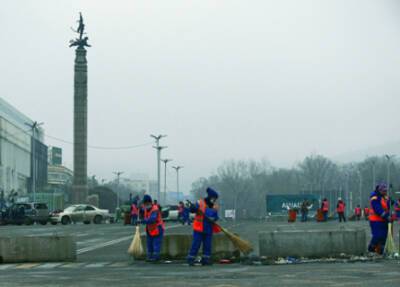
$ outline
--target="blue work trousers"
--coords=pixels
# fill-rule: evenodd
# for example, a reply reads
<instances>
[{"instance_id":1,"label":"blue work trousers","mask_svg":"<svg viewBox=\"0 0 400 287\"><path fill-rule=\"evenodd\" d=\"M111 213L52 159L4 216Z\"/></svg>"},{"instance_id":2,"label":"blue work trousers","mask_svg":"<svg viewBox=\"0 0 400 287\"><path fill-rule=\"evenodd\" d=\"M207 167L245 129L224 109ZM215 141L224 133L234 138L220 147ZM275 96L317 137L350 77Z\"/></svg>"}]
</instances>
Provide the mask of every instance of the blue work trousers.
<instances>
[{"instance_id":1,"label":"blue work trousers","mask_svg":"<svg viewBox=\"0 0 400 287\"><path fill-rule=\"evenodd\" d=\"M162 228L159 228L159 235L155 236L151 236L147 233L146 243L147 245L147 259L152 260L159 260L160 258L160 253L162 245L163 234L164 232Z\"/></svg>"},{"instance_id":2,"label":"blue work trousers","mask_svg":"<svg viewBox=\"0 0 400 287\"><path fill-rule=\"evenodd\" d=\"M188 260L190 261L194 261L195 257L196 257L201 245L202 243L203 245L203 252L202 261L206 263L210 260L212 247L212 233L208 234L208 233L199 232L195 231L193 233L193 239L191 248L189 253Z\"/></svg>"},{"instance_id":3,"label":"blue work trousers","mask_svg":"<svg viewBox=\"0 0 400 287\"><path fill-rule=\"evenodd\" d=\"M383 254L384 249L386 242L388 231L388 223L386 222L378 222L370 221L371 232L372 234L372 238L370 242L368 247L368 251L372 252L376 252L380 254Z\"/></svg>"}]
</instances>

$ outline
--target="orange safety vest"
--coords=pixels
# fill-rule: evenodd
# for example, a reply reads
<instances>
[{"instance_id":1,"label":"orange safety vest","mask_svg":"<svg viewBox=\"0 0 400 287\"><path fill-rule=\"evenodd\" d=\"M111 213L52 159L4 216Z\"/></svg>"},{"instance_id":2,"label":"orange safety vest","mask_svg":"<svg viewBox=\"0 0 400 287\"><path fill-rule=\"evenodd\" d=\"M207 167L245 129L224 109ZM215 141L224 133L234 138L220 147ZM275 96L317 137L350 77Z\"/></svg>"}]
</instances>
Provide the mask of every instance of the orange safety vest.
<instances>
[{"instance_id":1,"label":"orange safety vest","mask_svg":"<svg viewBox=\"0 0 400 287\"><path fill-rule=\"evenodd\" d=\"M366 207L364 209L364 215L369 215L369 209L370 208Z\"/></svg>"},{"instance_id":2,"label":"orange safety vest","mask_svg":"<svg viewBox=\"0 0 400 287\"><path fill-rule=\"evenodd\" d=\"M345 204L343 202L339 202L338 204L337 211L339 213L343 213L345 210Z\"/></svg>"},{"instance_id":3,"label":"orange safety vest","mask_svg":"<svg viewBox=\"0 0 400 287\"><path fill-rule=\"evenodd\" d=\"M138 215L138 209L136 205L134 204L132 204L131 207L131 215Z\"/></svg>"},{"instance_id":4,"label":"orange safety vest","mask_svg":"<svg viewBox=\"0 0 400 287\"><path fill-rule=\"evenodd\" d=\"M161 213L157 205L153 205L151 209L148 211L146 208L144 211L144 219L149 219L151 215L153 212L157 212L157 218L155 222L151 224L147 224L146 226L146 230L150 236L158 236L160 232L159 231L159 225L164 231L164 223L162 219Z\"/></svg>"},{"instance_id":5,"label":"orange safety vest","mask_svg":"<svg viewBox=\"0 0 400 287\"><path fill-rule=\"evenodd\" d=\"M385 221L380 215L376 214L373 208L371 203L373 199L374 200L377 199L377 196L373 196L372 198L371 196L370 202L369 217L369 221L376 222L385 222ZM382 196L381 201L381 205L384 211L387 212L388 210L387 202Z\"/></svg>"},{"instance_id":6,"label":"orange safety vest","mask_svg":"<svg viewBox=\"0 0 400 287\"><path fill-rule=\"evenodd\" d=\"M329 211L329 205L328 201L323 201L322 204L322 211L326 212Z\"/></svg>"},{"instance_id":7,"label":"orange safety vest","mask_svg":"<svg viewBox=\"0 0 400 287\"><path fill-rule=\"evenodd\" d=\"M355 207L355 214L357 215L361 215L361 208L357 207L356 209Z\"/></svg>"},{"instance_id":8,"label":"orange safety vest","mask_svg":"<svg viewBox=\"0 0 400 287\"><path fill-rule=\"evenodd\" d=\"M203 232L204 230L203 221L204 223L204 216L206 209L206 203L204 199L202 199L198 201L199 207L198 211L195 216L194 218L193 225L193 230L197 232ZM214 224L213 223L212 230L213 228L213 233L217 233L221 231L221 229L218 225Z\"/></svg>"}]
</instances>

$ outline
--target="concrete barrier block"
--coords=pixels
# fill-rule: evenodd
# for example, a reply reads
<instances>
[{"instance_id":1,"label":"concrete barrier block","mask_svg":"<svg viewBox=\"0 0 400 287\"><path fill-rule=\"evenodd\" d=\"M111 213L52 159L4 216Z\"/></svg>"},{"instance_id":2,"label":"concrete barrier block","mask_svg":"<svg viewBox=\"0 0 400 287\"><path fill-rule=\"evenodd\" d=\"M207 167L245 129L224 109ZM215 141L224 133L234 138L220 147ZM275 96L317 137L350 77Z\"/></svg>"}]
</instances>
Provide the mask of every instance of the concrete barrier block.
<instances>
[{"instance_id":1,"label":"concrete barrier block","mask_svg":"<svg viewBox=\"0 0 400 287\"><path fill-rule=\"evenodd\" d=\"M76 260L76 242L72 236L13 236L1 237L0 235L0 263L38 262L51 262L74 261Z\"/></svg>"},{"instance_id":2,"label":"concrete barrier block","mask_svg":"<svg viewBox=\"0 0 400 287\"><path fill-rule=\"evenodd\" d=\"M344 229L338 229L336 230L313 230L269 231L259 233L259 243L260 255L272 258L292 256L297 258L302 257L311 258L336 257L343 253L347 255L363 255L366 251L366 235L365 230L361 229L348 230Z\"/></svg>"},{"instance_id":3,"label":"concrete barrier block","mask_svg":"<svg viewBox=\"0 0 400 287\"><path fill-rule=\"evenodd\" d=\"M177 260L186 259L187 256L192 243L193 236L186 234L169 234L164 236L163 241L161 253L161 258L166 259ZM233 245L230 240L226 238L223 234L217 234L213 236L213 240L212 251L213 259L217 260L225 258L230 258L235 257L239 259L240 253ZM146 252L146 236L141 236L143 248ZM202 254L202 248L200 248L198 256ZM146 257L144 255L142 259Z\"/></svg>"}]
</instances>

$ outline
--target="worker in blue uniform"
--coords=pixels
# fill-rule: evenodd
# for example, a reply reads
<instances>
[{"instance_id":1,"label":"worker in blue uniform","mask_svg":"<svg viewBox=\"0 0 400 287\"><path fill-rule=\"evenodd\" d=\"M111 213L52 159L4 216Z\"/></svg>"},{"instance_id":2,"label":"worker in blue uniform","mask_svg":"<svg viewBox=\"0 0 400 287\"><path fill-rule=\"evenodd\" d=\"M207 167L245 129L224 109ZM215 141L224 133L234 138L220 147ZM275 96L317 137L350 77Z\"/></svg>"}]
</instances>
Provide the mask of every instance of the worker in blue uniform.
<instances>
[{"instance_id":1,"label":"worker in blue uniform","mask_svg":"<svg viewBox=\"0 0 400 287\"><path fill-rule=\"evenodd\" d=\"M202 265L212 265L211 257L212 243L212 239L213 233L219 232L219 226L213 224L219 219L218 212L216 202L218 198L218 193L213 189L209 187L206 192L207 192L207 197L203 199L198 200L195 204L190 204L190 212L195 213L195 217L193 223L193 239L191 248L189 252L188 259L188 263L191 267L194 265L196 256L201 245L203 245L203 252L201 262Z\"/></svg>"},{"instance_id":2,"label":"worker in blue uniform","mask_svg":"<svg viewBox=\"0 0 400 287\"><path fill-rule=\"evenodd\" d=\"M371 240L368 247L368 251L373 252L380 254L383 254L388 232L388 224L391 220L390 213L390 201L387 195L387 186L385 183L381 183L377 185L375 191L371 193L370 198L370 202L369 219L372 236Z\"/></svg>"},{"instance_id":3,"label":"worker in blue uniform","mask_svg":"<svg viewBox=\"0 0 400 287\"><path fill-rule=\"evenodd\" d=\"M191 225L190 214L190 207L188 205L184 205L183 207L182 216L182 224L184 225L186 223L189 225Z\"/></svg>"},{"instance_id":4,"label":"worker in blue uniform","mask_svg":"<svg viewBox=\"0 0 400 287\"><path fill-rule=\"evenodd\" d=\"M147 256L147 260L151 262L155 262L159 261L163 236L165 228L164 223L162 219L161 212L157 204L154 204L150 195L144 195L143 200L144 211L144 215L143 219L141 223L146 225L146 230Z\"/></svg>"}]
</instances>

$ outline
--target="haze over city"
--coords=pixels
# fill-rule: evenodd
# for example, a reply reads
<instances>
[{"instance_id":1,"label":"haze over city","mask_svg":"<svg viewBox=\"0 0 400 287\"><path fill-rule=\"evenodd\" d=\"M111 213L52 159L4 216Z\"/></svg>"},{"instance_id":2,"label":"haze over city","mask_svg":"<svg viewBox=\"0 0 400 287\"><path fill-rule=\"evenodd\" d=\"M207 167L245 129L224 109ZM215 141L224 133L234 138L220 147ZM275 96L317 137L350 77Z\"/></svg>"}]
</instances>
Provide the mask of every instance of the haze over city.
<instances>
[{"instance_id":1,"label":"haze over city","mask_svg":"<svg viewBox=\"0 0 400 287\"><path fill-rule=\"evenodd\" d=\"M70 29L80 11L84 14L89 41L92 47L88 48L89 146L120 147L147 144L138 148L114 150L89 148L89 175L111 179L115 170L123 170L126 174L141 173L156 178L156 157L149 134L168 134L161 144L168 146L162 156L174 159L173 163L185 166L181 176L183 192L187 193L192 182L199 177L210 175L222 161L231 159L264 158L276 166L292 166L311 153L317 153L334 158L339 155L399 141L398 129L399 83L397 78L400 61L400 23L397 16L400 8L398 1L247 1L178 1L1 1L0 25L9 29L1 29L2 55L0 96L36 121L45 123L46 144L63 147L65 164L72 168L72 145L55 139L72 142L73 130L73 66L74 52L67 44L75 35ZM174 186L175 178L171 169L169 186Z\"/></svg>"}]
</instances>

